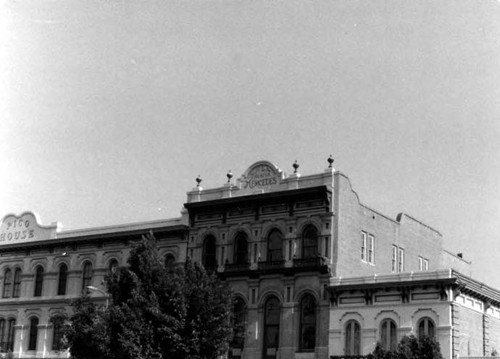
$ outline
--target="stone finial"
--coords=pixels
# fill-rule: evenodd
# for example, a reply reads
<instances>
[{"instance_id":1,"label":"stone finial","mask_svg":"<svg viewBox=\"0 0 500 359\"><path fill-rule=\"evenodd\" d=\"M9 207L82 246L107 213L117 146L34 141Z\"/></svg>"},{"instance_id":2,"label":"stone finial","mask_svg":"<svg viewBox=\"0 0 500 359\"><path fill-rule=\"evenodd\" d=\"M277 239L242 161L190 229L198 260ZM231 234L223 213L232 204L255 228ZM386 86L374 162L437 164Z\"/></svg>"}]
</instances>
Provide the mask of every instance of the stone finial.
<instances>
[{"instance_id":1,"label":"stone finial","mask_svg":"<svg viewBox=\"0 0 500 359\"><path fill-rule=\"evenodd\" d=\"M227 183L231 183L231 178L232 180L233 175L231 171L230 169L226 175L228 179Z\"/></svg>"},{"instance_id":2,"label":"stone finial","mask_svg":"<svg viewBox=\"0 0 500 359\"><path fill-rule=\"evenodd\" d=\"M327 160L329 164L328 168L332 168L332 163L333 165L334 160L332 155L331 154Z\"/></svg>"},{"instance_id":3,"label":"stone finial","mask_svg":"<svg viewBox=\"0 0 500 359\"><path fill-rule=\"evenodd\" d=\"M202 181L201 175L198 175L196 179L197 187L200 187L200 185Z\"/></svg>"},{"instance_id":4,"label":"stone finial","mask_svg":"<svg viewBox=\"0 0 500 359\"><path fill-rule=\"evenodd\" d=\"M298 165L297 160L295 160L295 161L292 166L293 166L294 170L294 174L295 172L296 174L299 167L299 163Z\"/></svg>"}]
</instances>

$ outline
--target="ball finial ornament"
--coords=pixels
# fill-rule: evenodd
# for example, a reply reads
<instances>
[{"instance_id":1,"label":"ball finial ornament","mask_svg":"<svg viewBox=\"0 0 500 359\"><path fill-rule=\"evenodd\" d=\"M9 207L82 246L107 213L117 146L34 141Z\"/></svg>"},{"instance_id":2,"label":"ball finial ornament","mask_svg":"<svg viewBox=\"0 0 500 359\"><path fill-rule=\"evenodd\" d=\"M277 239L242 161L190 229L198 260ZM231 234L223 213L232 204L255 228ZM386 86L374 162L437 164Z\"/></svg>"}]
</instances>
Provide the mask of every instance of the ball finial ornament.
<instances>
[{"instance_id":1,"label":"ball finial ornament","mask_svg":"<svg viewBox=\"0 0 500 359\"><path fill-rule=\"evenodd\" d=\"M333 165L334 160L332 155L331 154L327 160L329 164L328 168L332 168L332 163Z\"/></svg>"},{"instance_id":2,"label":"ball finial ornament","mask_svg":"<svg viewBox=\"0 0 500 359\"><path fill-rule=\"evenodd\" d=\"M228 179L228 183L230 183L233 176L232 172L231 171L230 169L226 175Z\"/></svg>"},{"instance_id":3,"label":"ball finial ornament","mask_svg":"<svg viewBox=\"0 0 500 359\"><path fill-rule=\"evenodd\" d=\"M202 181L201 175L198 175L196 179L197 187L200 187L200 184Z\"/></svg>"},{"instance_id":4,"label":"ball finial ornament","mask_svg":"<svg viewBox=\"0 0 500 359\"><path fill-rule=\"evenodd\" d=\"M296 174L299 167L299 163L298 165L297 160L295 160L295 161L292 166L293 166L294 170L294 174L295 172Z\"/></svg>"}]
</instances>

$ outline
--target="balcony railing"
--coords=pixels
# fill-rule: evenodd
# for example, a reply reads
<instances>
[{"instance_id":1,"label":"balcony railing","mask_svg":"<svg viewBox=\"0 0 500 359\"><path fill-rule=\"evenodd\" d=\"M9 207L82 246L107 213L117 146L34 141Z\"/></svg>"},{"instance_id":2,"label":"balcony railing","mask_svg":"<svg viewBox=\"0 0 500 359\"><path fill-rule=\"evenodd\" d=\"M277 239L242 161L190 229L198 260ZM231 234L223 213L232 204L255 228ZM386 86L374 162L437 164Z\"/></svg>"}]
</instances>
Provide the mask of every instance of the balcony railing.
<instances>
[{"instance_id":1,"label":"balcony railing","mask_svg":"<svg viewBox=\"0 0 500 359\"><path fill-rule=\"evenodd\" d=\"M227 272L241 272L250 270L250 263L226 263L224 267L224 271Z\"/></svg>"},{"instance_id":2,"label":"balcony railing","mask_svg":"<svg viewBox=\"0 0 500 359\"><path fill-rule=\"evenodd\" d=\"M285 263L285 260L278 260L274 261L263 261L258 263L258 270L264 273L273 272L277 272L281 271L284 267Z\"/></svg>"}]
</instances>

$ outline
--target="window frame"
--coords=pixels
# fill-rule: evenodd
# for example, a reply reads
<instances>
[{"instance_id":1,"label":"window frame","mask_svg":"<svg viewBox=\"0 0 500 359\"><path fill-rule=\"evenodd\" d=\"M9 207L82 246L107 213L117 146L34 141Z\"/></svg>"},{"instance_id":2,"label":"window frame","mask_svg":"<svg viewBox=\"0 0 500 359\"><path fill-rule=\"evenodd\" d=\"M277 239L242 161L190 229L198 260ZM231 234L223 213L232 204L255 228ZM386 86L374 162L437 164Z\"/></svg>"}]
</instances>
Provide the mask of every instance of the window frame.
<instances>
[{"instance_id":1,"label":"window frame","mask_svg":"<svg viewBox=\"0 0 500 359\"><path fill-rule=\"evenodd\" d=\"M404 272L404 251L405 253L404 248L398 247L398 271L399 273Z\"/></svg>"},{"instance_id":2,"label":"window frame","mask_svg":"<svg viewBox=\"0 0 500 359\"><path fill-rule=\"evenodd\" d=\"M300 301L299 312L299 352L314 352L316 347L317 335L317 302L315 298L312 294L307 294L302 297ZM311 328L314 330L313 335L312 346L305 344L310 342L306 340L306 330ZM309 318L305 319L306 305L310 305L311 303L313 307L312 310L314 314L312 320ZM306 303L307 300L310 303ZM307 310L311 310L309 307Z\"/></svg>"},{"instance_id":3,"label":"window frame","mask_svg":"<svg viewBox=\"0 0 500 359\"><path fill-rule=\"evenodd\" d=\"M371 264L375 264L375 236L372 234L368 234L367 258L367 262Z\"/></svg>"},{"instance_id":4,"label":"window frame","mask_svg":"<svg viewBox=\"0 0 500 359\"><path fill-rule=\"evenodd\" d=\"M397 349L398 341L398 330L396 322L389 318L387 318L381 321L380 328L380 335L379 339L382 349L389 351L389 350L393 351Z\"/></svg>"},{"instance_id":5,"label":"window frame","mask_svg":"<svg viewBox=\"0 0 500 359\"><path fill-rule=\"evenodd\" d=\"M30 351L37 351L38 331L39 319L36 317L32 317L30 320L30 325L28 341L28 345L27 350Z\"/></svg>"},{"instance_id":6,"label":"window frame","mask_svg":"<svg viewBox=\"0 0 500 359\"><path fill-rule=\"evenodd\" d=\"M93 267L92 262L88 261L83 262L82 273L82 293L87 293L88 289L87 287L92 286L93 272Z\"/></svg>"},{"instance_id":7,"label":"window frame","mask_svg":"<svg viewBox=\"0 0 500 359\"><path fill-rule=\"evenodd\" d=\"M361 231L361 260L364 262L366 262L367 254L367 234L365 231Z\"/></svg>"},{"instance_id":8,"label":"window frame","mask_svg":"<svg viewBox=\"0 0 500 359\"><path fill-rule=\"evenodd\" d=\"M2 297L5 298L10 298L12 295L12 279L13 281L12 270L8 268L4 271L3 286L3 292Z\"/></svg>"},{"instance_id":9,"label":"window frame","mask_svg":"<svg viewBox=\"0 0 500 359\"><path fill-rule=\"evenodd\" d=\"M21 278L22 274L22 270L20 268L16 268L16 269L14 272L13 282L12 293L12 297L15 298L19 298L21 294L21 284L22 280Z\"/></svg>"},{"instance_id":10,"label":"window frame","mask_svg":"<svg viewBox=\"0 0 500 359\"><path fill-rule=\"evenodd\" d=\"M275 228L268 233L267 240L267 261L272 262L284 261L283 246L283 242L284 238L283 234L279 229ZM278 244L277 248L271 248L273 244Z\"/></svg>"},{"instance_id":11,"label":"window frame","mask_svg":"<svg viewBox=\"0 0 500 359\"><path fill-rule=\"evenodd\" d=\"M66 263L62 263L59 265L58 278L58 282L57 295L66 295L67 287L67 285L68 267Z\"/></svg>"},{"instance_id":12,"label":"window frame","mask_svg":"<svg viewBox=\"0 0 500 359\"><path fill-rule=\"evenodd\" d=\"M417 323L417 337L420 338L424 336L426 336L430 338L436 339L436 325L433 319L427 316L419 319Z\"/></svg>"},{"instance_id":13,"label":"window frame","mask_svg":"<svg viewBox=\"0 0 500 359\"><path fill-rule=\"evenodd\" d=\"M358 321L353 319L348 321L345 326L345 356L359 356L361 352L361 327Z\"/></svg>"},{"instance_id":14,"label":"window frame","mask_svg":"<svg viewBox=\"0 0 500 359\"><path fill-rule=\"evenodd\" d=\"M202 264L207 271L212 271L216 270L217 266L217 244L215 236L211 235L207 235L204 240L203 243Z\"/></svg>"},{"instance_id":15,"label":"window frame","mask_svg":"<svg viewBox=\"0 0 500 359\"><path fill-rule=\"evenodd\" d=\"M317 228L313 225L309 225L302 231L301 252L301 258L305 259L312 258L317 258L320 252L318 248L319 244L319 236Z\"/></svg>"},{"instance_id":16,"label":"window frame","mask_svg":"<svg viewBox=\"0 0 500 359\"><path fill-rule=\"evenodd\" d=\"M33 296L36 297L41 297L43 294L43 285L44 273L44 269L42 265L40 265L36 267L35 274L35 279Z\"/></svg>"}]
</instances>

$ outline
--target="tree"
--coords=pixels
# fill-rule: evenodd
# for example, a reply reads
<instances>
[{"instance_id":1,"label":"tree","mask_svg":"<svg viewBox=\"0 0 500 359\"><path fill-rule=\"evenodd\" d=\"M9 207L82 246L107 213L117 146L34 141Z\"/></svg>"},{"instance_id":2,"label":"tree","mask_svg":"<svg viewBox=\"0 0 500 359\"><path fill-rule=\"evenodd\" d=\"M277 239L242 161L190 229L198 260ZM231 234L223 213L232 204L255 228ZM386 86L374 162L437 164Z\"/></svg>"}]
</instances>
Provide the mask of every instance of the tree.
<instances>
[{"instance_id":1,"label":"tree","mask_svg":"<svg viewBox=\"0 0 500 359\"><path fill-rule=\"evenodd\" d=\"M414 335L404 336L398 345L397 350L393 351L385 351L378 342L373 354L374 359L443 359L440 349L439 343L434 339L424 335L417 339Z\"/></svg>"},{"instance_id":2,"label":"tree","mask_svg":"<svg viewBox=\"0 0 500 359\"><path fill-rule=\"evenodd\" d=\"M230 321L232 297L229 287L214 275L208 275L202 266L187 259L183 267L166 267L154 244L155 238L150 234L135 245L128 260L128 266L117 270L109 275L107 283L110 298L108 307L97 307L87 296L78 300L73 304L74 312L71 318L69 329L65 330L72 356L76 359L97 358L104 359L140 359L161 358L178 359L184 358L197 359L213 359L227 350L231 332Z\"/></svg>"}]
</instances>

